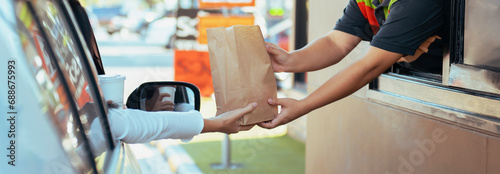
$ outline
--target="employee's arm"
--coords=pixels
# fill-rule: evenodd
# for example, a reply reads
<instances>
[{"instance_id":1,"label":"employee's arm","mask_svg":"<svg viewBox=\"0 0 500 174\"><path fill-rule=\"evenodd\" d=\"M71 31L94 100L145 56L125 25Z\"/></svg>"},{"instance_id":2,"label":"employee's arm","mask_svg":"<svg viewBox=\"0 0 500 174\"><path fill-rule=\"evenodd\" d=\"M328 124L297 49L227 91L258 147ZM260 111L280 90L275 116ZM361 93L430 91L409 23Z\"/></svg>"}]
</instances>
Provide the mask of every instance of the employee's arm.
<instances>
[{"instance_id":1,"label":"employee's arm","mask_svg":"<svg viewBox=\"0 0 500 174\"><path fill-rule=\"evenodd\" d=\"M395 63L402 55L402 54L387 51L374 47L370 47L368 53L363 59L356 62L335 75L313 92L305 98L301 100L297 100L288 98L278 99L272 99L268 102L273 105L281 105L282 107L281 111L273 121L265 123L260 123L259 126L267 128L273 128L280 125L285 124L311 111L343 98L353 93L371 81L382 73Z\"/></svg>"},{"instance_id":2,"label":"employee's arm","mask_svg":"<svg viewBox=\"0 0 500 174\"><path fill-rule=\"evenodd\" d=\"M266 47L271 57L273 68L275 72L304 72L318 70L332 65L337 63L341 60L358 45L361 40L359 37L337 30L332 30L332 31L308 44L307 46L298 50L288 53L274 44L268 43L267 42Z\"/></svg>"}]
</instances>

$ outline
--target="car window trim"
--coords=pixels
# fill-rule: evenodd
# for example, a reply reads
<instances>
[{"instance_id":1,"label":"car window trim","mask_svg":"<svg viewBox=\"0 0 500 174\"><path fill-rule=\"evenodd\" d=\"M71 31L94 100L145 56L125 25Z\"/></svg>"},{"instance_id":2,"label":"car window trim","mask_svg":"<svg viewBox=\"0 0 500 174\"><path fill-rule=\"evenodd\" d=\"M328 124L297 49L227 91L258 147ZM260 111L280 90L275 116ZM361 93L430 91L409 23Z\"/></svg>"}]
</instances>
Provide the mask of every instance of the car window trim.
<instances>
[{"instance_id":1,"label":"car window trim","mask_svg":"<svg viewBox=\"0 0 500 174\"><path fill-rule=\"evenodd\" d=\"M116 141L110 129L109 122L107 115L107 106L103 100L98 87L97 83L97 79L93 74L97 74L94 67L93 69L90 63L91 58L87 47L84 43L83 37L79 28L75 27L78 24L72 14L74 14L68 3L64 0L57 0L59 7L62 11L67 21L66 21L72 33L75 45L80 53L80 61L82 65L84 75L87 76L88 81L87 81L90 91L95 98L93 98L98 106L100 114L101 123L106 132L106 134L108 141L107 145L109 150L113 150L116 145L115 141Z\"/></svg>"},{"instance_id":2,"label":"car window trim","mask_svg":"<svg viewBox=\"0 0 500 174\"><path fill-rule=\"evenodd\" d=\"M39 30L44 43L48 49L47 50L48 57L55 62L54 65L58 73L58 77L61 79L61 83L63 87L65 93L71 96L69 85L67 83L67 78L60 67L57 59L53 50L53 46L51 44L48 40L47 34L40 21L38 14L35 9L31 1L26 1L26 6L27 4L28 9L32 15L36 25ZM97 172L96 166L88 138L85 134L85 130L81 121L79 117L78 111L76 106L76 102L73 97L66 97L70 101L69 103L72 113L73 111L73 116L76 121L78 128L81 129L80 134L84 142L82 143L87 151L87 157L91 160L88 160L94 172Z\"/></svg>"}]
</instances>

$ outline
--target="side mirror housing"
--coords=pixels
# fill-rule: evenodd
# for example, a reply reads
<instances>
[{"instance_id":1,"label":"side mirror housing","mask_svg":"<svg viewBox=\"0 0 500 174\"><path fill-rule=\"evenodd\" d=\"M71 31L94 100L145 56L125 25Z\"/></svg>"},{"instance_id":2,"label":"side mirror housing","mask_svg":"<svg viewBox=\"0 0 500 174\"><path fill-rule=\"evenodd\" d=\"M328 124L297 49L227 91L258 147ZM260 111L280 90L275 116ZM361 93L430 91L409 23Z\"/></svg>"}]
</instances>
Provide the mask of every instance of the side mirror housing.
<instances>
[{"instance_id":1,"label":"side mirror housing","mask_svg":"<svg viewBox=\"0 0 500 174\"><path fill-rule=\"evenodd\" d=\"M126 104L127 108L144 110L145 111L179 111L200 110L200 92L198 88L194 85L190 83L185 82L171 81L166 81L164 82L147 82L142 84L131 93L128 98Z\"/></svg>"}]
</instances>

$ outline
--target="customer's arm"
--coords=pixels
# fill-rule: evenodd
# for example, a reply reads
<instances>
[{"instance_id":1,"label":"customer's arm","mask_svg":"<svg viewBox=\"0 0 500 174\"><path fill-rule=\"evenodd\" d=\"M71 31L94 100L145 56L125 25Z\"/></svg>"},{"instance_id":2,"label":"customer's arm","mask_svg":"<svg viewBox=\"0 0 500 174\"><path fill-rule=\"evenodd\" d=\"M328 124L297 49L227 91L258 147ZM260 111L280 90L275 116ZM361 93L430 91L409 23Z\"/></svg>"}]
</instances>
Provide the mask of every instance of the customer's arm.
<instances>
[{"instance_id":1,"label":"customer's arm","mask_svg":"<svg viewBox=\"0 0 500 174\"><path fill-rule=\"evenodd\" d=\"M243 126L239 124L239 119L246 114L252 112L256 107L256 103L252 103L243 108L234 110L209 119L204 119L199 111L179 112L166 111L150 112L133 109L110 109L108 114L111 130L116 138L128 143L146 143L153 140L166 139L191 139L192 137L201 133L212 132L235 133L239 131L247 130L253 127L253 125Z\"/></svg>"}]
</instances>

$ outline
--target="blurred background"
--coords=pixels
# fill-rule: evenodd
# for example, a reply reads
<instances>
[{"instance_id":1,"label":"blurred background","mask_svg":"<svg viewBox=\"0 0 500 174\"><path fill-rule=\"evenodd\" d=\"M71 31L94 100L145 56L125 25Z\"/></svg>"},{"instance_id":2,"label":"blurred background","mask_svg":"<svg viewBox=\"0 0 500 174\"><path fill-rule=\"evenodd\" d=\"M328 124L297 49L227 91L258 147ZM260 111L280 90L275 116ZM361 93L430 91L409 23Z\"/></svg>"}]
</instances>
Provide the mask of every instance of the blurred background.
<instances>
[{"instance_id":1,"label":"blurred background","mask_svg":"<svg viewBox=\"0 0 500 174\"><path fill-rule=\"evenodd\" d=\"M200 88L202 96L201 111L204 117L214 117L216 112L206 38L206 28L237 25L259 25L265 40L278 45L285 50L291 50L302 47L306 42L307 1L293 0L235 0L231 1L219 0L80 0L89 15L99 47L106 74L120 74L126 76L124 93L126 98L141 83L152 81L183 81L192 83ZM188 143L172 140L165 140L144 144L135 144L131 145L144 173L305 173L305 138L306 132L304 119L299 119L287 125L270 130L254 127L251 131L230 135L230 143L224 141L225 135L220 133L203 134L196 137ZM305 95L305 74L275 73L279 91L279 97L285 97L284 91L294 88L298 96ZM224 164L222 168L215 166L220 163Z\"/></svg>"}]
</instances>

